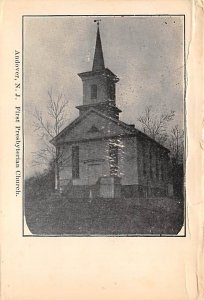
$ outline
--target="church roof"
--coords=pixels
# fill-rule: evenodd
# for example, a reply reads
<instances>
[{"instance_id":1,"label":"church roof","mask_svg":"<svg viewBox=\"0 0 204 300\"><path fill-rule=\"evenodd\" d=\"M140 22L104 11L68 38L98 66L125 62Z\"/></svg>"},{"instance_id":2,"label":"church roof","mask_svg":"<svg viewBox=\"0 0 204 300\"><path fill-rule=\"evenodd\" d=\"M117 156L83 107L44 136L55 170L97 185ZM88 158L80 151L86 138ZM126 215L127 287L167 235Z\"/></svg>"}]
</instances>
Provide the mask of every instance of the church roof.
<instances>
[{"instance_id":1,"label":"church roof","mask_svg":"<svg viewBox=\"0 0 204 300\"><path fill-rule=\"evenodd\" d=\"M119 81L118 77L109 69L108 68L104 68L104 69L92 71L85 71L87 72L78 73L78 76L82 78L88 77L90 76L94 76L101 75L111 78L117 82Z\"/></svg>"},{"instance_id":2,"label":"church roof","mask_svg":"<svg viewBox=\"0 0 204 300\"><path fill-rule=\"evenodd\" d=\"M76 126L84 119L88 117L92 112L105 119L110 121L124 129L125 129L126 135L127 133L132 134L134 134L135 130L132 126L125 123L117 119L111 117L92 107L93 108L91 108L82 114L78 117L66 127L55 137L50 141L53 145L57 145L59 140L69 132L69 130L73 129Z\"/></svg>"},{"instance_id":3,"label":"church roof","mask_svg":"<svg viewBox=\"0 0 204 300\"><path fill-rule=\"evenodd\" d=\"M92 71L100 71L104 69L105 67L103 55L102 45L101 40L99 28L99 26L98 25L97 31L96 42L94 58L93 63Z\"/></svg>"},{"instance_id":4,"label":"church roof","mask_svg":"<svg viewBox=\"0 0 204 300\"><path fill-rule=\"evenodd\" d=\"M94 108L98 108L102 107L101 108L105 107L112 109L116 112L122 112L117 106L113 105L108 106L108 102L107 104L108 101L104 101L104 102L97 103L85 104L76 106L77 110L78 109L84 108L86 110L93 107Z\"/></svg>"},{"instance_id":5,"label":"church roof","mask_svg":"<svg viewBox=\"0 0 204 300\"><path fill-rule=\"evenodd\" d=\"M96 114L101 117L111 122L122 129L123 133L124 134L119 133L115 135L122 136L139 136L142 138L147 139L152 142L157 144L159 147L164 149L164 150L169 152L169 150L139 130L137 129L132 125L130 125L117 119L111 117L92 107L86 112L82 114L67 126L55 137L50 141L53 145L56 145L60 143L66 135L82 121L85 119L92 113ZM107 136L107 138L109 137L111 136Z\"/></svg>"}]
</instances>

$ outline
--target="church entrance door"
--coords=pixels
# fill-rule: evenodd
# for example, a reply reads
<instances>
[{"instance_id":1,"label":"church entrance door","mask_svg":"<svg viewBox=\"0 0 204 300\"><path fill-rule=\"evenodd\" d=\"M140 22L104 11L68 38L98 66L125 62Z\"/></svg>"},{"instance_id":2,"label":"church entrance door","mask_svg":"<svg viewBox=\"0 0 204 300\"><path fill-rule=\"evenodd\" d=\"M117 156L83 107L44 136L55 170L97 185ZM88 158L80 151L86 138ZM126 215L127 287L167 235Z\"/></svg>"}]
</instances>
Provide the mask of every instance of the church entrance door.
<instances>
[{"instance_id":1,"label":"church entrance door","mask_svg":"<svg viewBox=\"0 0 204 300\"><path fill-rule=\"evenodd\" d=\"M96 183L99 177L101 177L103 175L102 172L102 164L89 164L88 167L88 185L92 185Z\"/></svg>"}]
</instances>

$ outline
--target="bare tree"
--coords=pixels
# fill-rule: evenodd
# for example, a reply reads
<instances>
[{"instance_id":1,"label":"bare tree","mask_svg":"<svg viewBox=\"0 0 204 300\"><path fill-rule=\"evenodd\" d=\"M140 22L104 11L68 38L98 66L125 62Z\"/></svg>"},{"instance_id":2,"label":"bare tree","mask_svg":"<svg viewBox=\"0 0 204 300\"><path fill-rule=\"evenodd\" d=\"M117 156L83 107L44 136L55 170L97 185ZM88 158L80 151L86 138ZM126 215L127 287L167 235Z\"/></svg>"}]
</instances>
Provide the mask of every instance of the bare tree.
<instances>
[{"instance_id":1,"label":"bare tree","mask_svg":"<svg viewBox=\"0 0 204 300\"><path fill-rule=\"evenodd\" d=\"M40 112L36 107L33 115L34 117L34 123L33 121L34 130L40 138L42 143L42 148L38 151L33 154L33 165L38 166L43 165L47 167L53 164L55 169L55 189L59 189L59 166L62 158L62 154L58 148L53 146L49 141L54 138L62 129L65 123L66 117L66 110L68 105L68 101L63 93L61 93L57 96L53 96L52 89L48 92L48 98L47 113L45 118L41 110Z\"/></svg>"},{"instance_id":2,"label":"bare tree","mask_svg":"<svg viewBox=\"0 0 204 300\"><path fill-rule=\"evenodd\" d=\"M176 164L182 163L183 159L184 145L184 130L182 130L176 125L171 129L168 140L168 148L170 149L172 158L174 158Z\"/></svg>"},{"instance_id":3,"label":"bare tree","mask_svg":"<svg viewBox=\"0 0 204 300\"><path fill-rule=\"evenodd\" d=\"M173 121L175 116L175 111L172 110L168 112L160 114L153 112L152 106L147 106L145 109L144 114L138 117L138 120L141 126L141 130L155 140L161 144L169 148L171 157L177 165L182 162L183 158L184 144L184 131L176 124L173 128L171 125L171 121Z\"/></svg>"},{"instance_id":4,"label":"bare tree","mask_svg":"<svg viewBox=\"0 0 204 300\"><path fill-rule=\"evenodd\" d=\"M162 113L163 114L154 113L152 109L152 106L147 106L145 109L144 114L138 117L138 122L140 123L142 131L148 135L155 140L162 144L165 144L168 138L168 126L170 122L174 119L175 115L175 111L171 110L170 112Z\"/></svg>"}]
</instances>

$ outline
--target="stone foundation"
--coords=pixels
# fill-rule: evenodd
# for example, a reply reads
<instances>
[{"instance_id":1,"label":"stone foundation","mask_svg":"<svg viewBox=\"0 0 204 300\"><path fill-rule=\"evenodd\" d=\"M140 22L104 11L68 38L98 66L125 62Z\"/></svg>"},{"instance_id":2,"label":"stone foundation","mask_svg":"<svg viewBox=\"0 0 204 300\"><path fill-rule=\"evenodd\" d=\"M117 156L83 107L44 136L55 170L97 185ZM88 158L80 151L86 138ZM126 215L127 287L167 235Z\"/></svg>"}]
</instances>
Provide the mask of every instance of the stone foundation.
<instances>
[{"instance_id":1,"label":"stone foundation","mask_svg":"<svg viewBox=\"0 0 204 300\"><path fill-rule=\"evenodd\" d=\"M95 185L87 186L89 185L74 185L68 184L62 191L62 193L67 195L70 198L113 198L137 198L160 197L172 197L173 193L171 189L171 196L169 193L169 189L155 188L139 185L120 185L121 178L114 176L109 176L100 178Z\"/></svg>"}]
</instances>

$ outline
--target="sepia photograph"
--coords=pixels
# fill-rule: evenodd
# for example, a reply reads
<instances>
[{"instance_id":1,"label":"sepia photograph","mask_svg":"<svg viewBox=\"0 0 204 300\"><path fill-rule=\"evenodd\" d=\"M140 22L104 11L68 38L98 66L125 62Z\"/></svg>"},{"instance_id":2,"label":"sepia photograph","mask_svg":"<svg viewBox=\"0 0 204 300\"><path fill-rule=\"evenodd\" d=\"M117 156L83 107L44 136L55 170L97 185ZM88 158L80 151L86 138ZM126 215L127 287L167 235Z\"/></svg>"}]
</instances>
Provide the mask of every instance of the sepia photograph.
<instances>
[{"instance_id":1,"label":"sepia photograph","mask_svg":"<svg viewBox=\"0 0 204 300\"><path fill-rule=\"evenodd\" d=\"M23 19L23 105L24 159L24 192L23 219L32 236L156 236L185 236L185 175L186 153L185 141L186 137L185 104L185 20L183 15L118 15L36 16L25 15Z\"/></svg>"}]
</instances>

